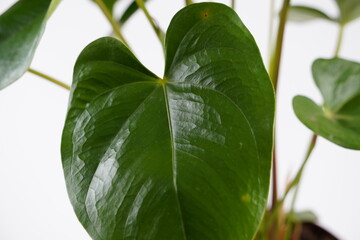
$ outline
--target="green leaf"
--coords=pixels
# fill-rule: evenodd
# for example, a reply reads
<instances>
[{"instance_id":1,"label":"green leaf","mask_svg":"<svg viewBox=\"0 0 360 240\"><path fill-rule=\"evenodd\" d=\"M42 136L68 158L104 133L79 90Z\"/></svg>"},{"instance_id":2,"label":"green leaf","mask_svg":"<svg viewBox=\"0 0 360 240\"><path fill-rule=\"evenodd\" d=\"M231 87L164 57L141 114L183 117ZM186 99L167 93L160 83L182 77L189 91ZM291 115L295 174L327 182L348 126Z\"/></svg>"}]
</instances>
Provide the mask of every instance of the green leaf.
<instances>
[{"instance_id":1,"label":"green leaf","mask_svg":"<svg viewBox=\"0 0 360 240\"><path fill-rule=\"evenodd\" d=\"M342 24L345 24L350 22L360 17L360 1L358 0L336 0L336 2L339 8L340 14L340 20Z\"/></svg>"},{"instance_id":2,"label":"green leaf","mask_svg":"<svg viewBox=\"0 0 360 240\"><path fill-rule=\"evenodd\" d=\"M290 212L288 215L289 219L291 223L296 223L313 222L317 222L318 220L318 218L314 212L308 210L306 211L294 212Z\"/></svg>"},{"instance_id":3,"label":"green leaf","mask_svg":"<svg viewBox=\"0 0 360 240\"><path fill-rule=\"evenodd\" d=\"M62 139L62 159L69 196L78 217L93 239L215 239L252 239L265 210L270 176L274 109L274 92L254 39L233 10L221 4L211 3L202 3L189 6L177 13L171 22L167 34L165 75L161 79L146 69L122 43L112 38L100 38L85 48L76 62L69 108Z\"/></svg>"},{"instance_id":4,"label":"green leaf","mask_svg":"<svg viewBox=\"0 0 360 240\"><path fill-rule=\"evenodd\" d=\"M350 101L360 94L360 64L358 63L338 58L332 59L319 59L314 62L312 68L313 75L315 82L321 93L324 99L325 107L332 111L338 112Z\"/></svg>"},{"instance_id":5,"label":"green leaf","mask_svg":"<svg viewBox=\"0 0 360 240\"><path fill-rule=\"evenodd\" d=\"M48 10L52 0L20 0L4 13L0 17L0 89L3 89L21 77L27 70L31 62L43 32L46 22Z\"/></svg>"},{"instance_id":6,"label":"green leaf","mask_svg":"<svg viewBox=\"0 0 360 240\"><path fill-rule=\"evenodd\" d=\"M136 2L136 0L134 0L127 8L122 15L119 20L119 23L122 25L124 25L131 17L139 8ZM147 0L143 0L143 2L147 2Z\"/></svg>"},{"instance_id":7,"label":"green leaf","mask_svg":"<svg viewBox=\"0 0 360 240\"><path fill-rule=\"evenodd\" d=\"M293 105L297 117L308 127L317 134L339 145L347 148L360 150L360 64L339 58L332 59L320 59L315 61L313 65L313 76L316 83L322 94L324 101L324 106L318 106L311 100L302 96L298 96L294 98Z\"/></svg>"},{"instance_id":8,"label":"green leaf","mask_svg":"<svg viewBox=\"0 0 360 240\"><path fill-rule=\"evenodd\" d=\"M291 6L288 13L288 20L296 22L305 22L319 19L323 19L331 21L337 21L320 10L312 7L296 5L297 6Z\"/></svg>"},{"instance_id":9,"label":"green leaf","mask_svg":"<svg viewBox=\"0 0 360 240\"><path fill-rule=\"evenodd\" d=\"M114 9L115 3L119 0L103 0L104 3L110 11L112 13L113 11L113 7Z\"/></svg>"}]
</instances>

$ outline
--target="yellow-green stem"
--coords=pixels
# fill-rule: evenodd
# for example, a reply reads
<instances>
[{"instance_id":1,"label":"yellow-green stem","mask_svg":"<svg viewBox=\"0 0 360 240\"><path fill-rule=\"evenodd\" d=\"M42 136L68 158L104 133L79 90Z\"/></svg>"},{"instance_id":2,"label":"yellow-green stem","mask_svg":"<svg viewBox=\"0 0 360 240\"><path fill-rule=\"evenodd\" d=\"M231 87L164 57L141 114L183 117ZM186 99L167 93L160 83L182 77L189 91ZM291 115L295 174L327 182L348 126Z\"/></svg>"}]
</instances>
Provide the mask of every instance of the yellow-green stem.
<instances>
[{"instance_id":1,"label":"yellow-green stem","mask_svg":"<svg viewBox=\"0 0 360 240\"><path fill-rule=\"evenodd\" d=\"M275 91L276 91L279 74L281 58L282 51L283 41L288 10L290 5L290 0L284 0L282 8L280 14L280 20L278 28L278 32L277 36L275 49L271 58L269 70L270 78L272 79L274 86ZM273 176L273 185L272 200L273 198L272 206L272 210L274 210L276 204L277 194L277 187L276 182L277 184L276 157L276 149L274 145L273 156L274 156L273 161L273 166L272 170Z\"/></svg>"},{"instance_id":2,"label":"yellow-green stem","mask_svg":"<svg viewBox=\"0 0 360 240\"><path fill-rule=\"evenodd\" d=\"M232 0L231 3L232 10L233 8L235 11L236 0Z\"/></svg>"},{"instance_id":3,"label":"yellow-green stem","mask_svg":"<svg viewBox=\"0 0 360 240\"><path fill-rule=\"evenodd\" d=\"M128 48L129 46L126 41L120 30L120 25L114 19L111 12L110 11L104 3L103 0L94 0L95 2L99 7L111 25L115 34L117 38L123 42Z\"/></svg>"},{"instance_id":4,"label":"yellow-green stem","mask_svg":"<svg viewBox=\"0 0 360 240\"><path fill-rule=\"evenodd\" d=\"M282 208L282 206L287 196L292 189L295 188L295 190L292 201L291 207L290 214L293 214L299 187L298 187L304 170L307 163L316 145L317 139L317 135L313 134L304 160L294 179L292 181L288 186L283 197L274 204L272 208L272 211L269 217L267 227L266 229L270 230L270 228L272 228L271 230L277 232L277 229L273 229L277 218L279 216L279 212ZM287 239L291 234L289 236L289 232L285 232L286 236L288 236L284 238ZM287 224L289 226L290 226L288 222Z\"/></svg>"},{"instance_id":5,"label":"yellow-green stem","mask_svg":"<svg viewBox=\"0 0 360 240\"><path fill-rule=\"evenodd\" d=\"M287 15L290 5L290 0L284 0L282 8L280 14L280 18L275 48L273 53L272 54L270 62L269 73L271 79L273 83L275 91L277 88L279 75L281 58L283 46L283 40L284 36L287 17Z\"/></svg>"},{"instance_id":6,"label":"yellow-green stem","mask_svg":"<svg viewBox=\"0 0 360 240\"><path fill-rule=\"evenodd\" d=\"M155 24L154 20L150 15L145 5L143 0L136 0L136 2L139 8L143 11L145 15L152 27L157 36L161 43L164 49L165 47L165 43L164 39L165 39L163 31L160 28L157 24Z\"/></svg>"},{"instance_id":7,"label":"yellow-green stem","mask_svg":"<svg viewBox=\"0 0 360 240\"><path fill-rule=\"evenodd\" d=\"M335 57L339 57L340 52L343 39L345 26L344 24L340 24L339 27L339 31L337 41L336 47L334 55Z\"/></svg>"},{"instance_id":8,"label":"yellow-green stem","mask_svg":"<svg viewBox=\"0 0 360 240\"><path fill-rule=\"evenodd\" d=\"M185 4L188 5L193 4L193 1L191 0L185 0Z\"/></svg>"},{"instance_id":9,"label":"yellow-green stem","mask_svg":"<svg viewBox=\"0 0 360 240\"><path fill-rule=\"evenodd\" d=\"M272 56L271 56L273 48L273 34L275 18L275 0L271 0L270 5L269 23L268 44L268 57L269 63L270 64L271 59ZM271 66L269 65L269 67Z\"/></svg>"},{"instance_id":10,"label":"yellow-green stem","mask_svg":"<svg viewBox=\"0 0 360 240\"><path fill-rule=\"evenodd\" d=\"M283 3L282 8L280 12L280 18L278 28L275 48L272 52L270 59L269 70L269 74L271 79L273 83L274 89L276 92L279 74L284 35L287 17L288 10L290 6L290 0L284 0ZM281 208L277 200L278 199L277 190L277 169L276 148L274 143L273 155L272 174L272 203L270 215L269 224L266 228L268 233L271 240L276 239L276 234L278 231L278 224L271 219L273 216L275 220L276 219ZM270 33L273 29L269 29ZM274 141L275 143L275 136ZM273 9L270 10L273 11Z\"/></svg>"},{"instance_id":11,"label":"yellow-green stem","mask_svg":"<svg viewBox=\"0 0 360 240\"><path fill-rule=\"evenodd\" d=\"M310 143L304 160L301 166L292 182L289 184L283 197L281 201L282 202L284 202L289 192L294 188L294 192L290 209L288 217L288 219L290 218L291 219L294 213L295 205L298 194L300 181L302 177L305 167L316 145L317 139L317 135L313 134ZM291 239L292 232L291 223L291 222L287 220L286 224L288 227L285 233L285 240Z\"/></svg>"},{"instance_id":12,"label":"yellow-green stem","mask_svg":"<svg viewBox=\"0 0 360 240\"><path fill-rule=\"evenodd\" d=\"M292 189L292 188L296 188L295 189L291 205L291 209L290 213L294 211L295 204L298 193L299 186L298 186L300 181L306 164L316 144L317 140L317 135L313 134L304 162L303 162L301 167L296 175L294 179L288 186L282 199L282 201L284 201L288 194ZM340 24L339 27L339 31L335 50L334 57L338 57L340 52L341 46L342 45L345 26L345 24Z\"/></svg>"},{"instance_id":13,"label":"yellow-green stem","mask_svg":"<svg viewBox=\"0 0 360 240\"><path fill-rule=\"evenodd\" d=\"M70 86L64 83L49 76L45 74L30 68L29 67L28 72L29 72L38 76L51 82L68 90L70 90Z\"/></svg>"},{"instance_id":14,"label":"yellow-green stem","mask_svg":"<svg viewBox=\"0 0 360 240\"><path fill-rule=\"evenodd\" d=\"M317 135L313 134L307 151L305 158L299 170L291 184L289 185L289 189L294 188L295 188L293 197L291 205L291 209L290 212L293 212L294 210L296 199L298 194L299 184L305 167L316 145L317 139Z\"/></svg>"}]
</instances>

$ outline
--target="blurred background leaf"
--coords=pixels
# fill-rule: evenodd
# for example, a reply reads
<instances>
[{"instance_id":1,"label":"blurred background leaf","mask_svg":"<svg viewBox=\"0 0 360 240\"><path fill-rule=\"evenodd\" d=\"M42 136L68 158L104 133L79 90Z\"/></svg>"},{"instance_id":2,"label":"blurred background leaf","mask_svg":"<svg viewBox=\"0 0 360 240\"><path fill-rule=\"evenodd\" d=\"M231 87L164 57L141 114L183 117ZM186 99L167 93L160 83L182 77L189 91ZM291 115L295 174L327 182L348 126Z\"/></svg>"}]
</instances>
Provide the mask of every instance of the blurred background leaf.
<instances>
[{"instance_id":1,"label":"blurred background leaf","mask_svg":"<svg viewBox=\"0 0 360 240\"><path fill-rule=\"evenodd\" d=\"M120 24L123 25L128 21L131 17L139 8L135 0L126 8L126 9L120 18L119 21ZM146 2L149 0L144 0L142 1Z\"/></svg>"},{"instance_id":2,"label":"blurred background leaf","mask_svg":"<svg viewBox=\"0 0 360 240\"><path fill-rule=\"evenodd\" d=\"M314 80L322 95L324 100L323 106L319 106L310 99L306 97L300 96L295 97L293 101L294 110L298 118L309 128L317 134L339 145L347 148L360 150L360 64L358 63L338 58L332 59L319 59L314 62L312 69Z\"/></svg>"},{"instance_id":3,"label":"blurred background leaf","mask_svg":"<svg viewBox=\"0 0 360 240\"><path fill-rule=\"evenodd\" d=\"M330 21L337 21L337 20L331 17L322 11L318 9L306 6L296 5L290 7L288 14L288 18L290 21L299 22L306 22L314 20L322 19Z\"/></svg>"},{"instance_id":4,"label":"blurred background leaf","mask_svg":"<svg viewBox=\"0 0 360 240\"><path fill-rule=\"evenodd\" d=\"M21 0L16 3L0 16L0 89L2 89L9 85L21 77L28 69L32 61L36 49L43 33L46 23L47 18L54 10L60 1L56 0L53 2L50 0Z\"/></svg>"}]
</instances>

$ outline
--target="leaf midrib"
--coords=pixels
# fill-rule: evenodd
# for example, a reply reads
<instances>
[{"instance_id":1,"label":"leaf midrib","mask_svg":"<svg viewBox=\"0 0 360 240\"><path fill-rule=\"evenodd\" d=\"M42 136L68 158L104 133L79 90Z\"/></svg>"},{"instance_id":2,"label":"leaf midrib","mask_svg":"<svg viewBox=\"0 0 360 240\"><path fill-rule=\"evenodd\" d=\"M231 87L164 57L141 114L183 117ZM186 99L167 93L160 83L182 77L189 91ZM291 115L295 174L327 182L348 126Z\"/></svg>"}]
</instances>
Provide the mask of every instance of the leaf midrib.
<instances>
[{"instance_id":1,"label":"leaf midrib","mask_svg":"<svg viewBox=\"0 0 360 240\"><path fill-rule=\"evenodd\" d=\"M228 96L222 92L214 88L201 84L189 82L183 81L181 82L169 81L169 83L176 84L189 84L195 86L201 87L217 93L221 95L228 100L240 111L247 123L250 128L252 137L253 137L257 151L258 153L258 145L255 133L254 134L254 130L247 117L243 111L238 104L237 104Z\"/></svg>"},{"instance_id":2,"label":"leaf midrib","mask_svg":"<svg viewBox=\"0 0 360 240\"><path fill-rule=\"evenodd\" d=\"M168 93L167 95L166 83L161 85L162 86L164 97L166 108L168 123L169 125L170 143L172 150L172 172L173 184L176 197L177 205L179 213L184 240L188 239L187 238L182 212L178 194L177 186L176 179L177 181L176 174L176 159L174 139L173 130L170 111Z\"/></svg>"},{"instance_id":3,"label":"leaf midrib","mask_svg":"<svg viewBox=\"0 0 360 240\"><path fill-rule=\"evenodd\" d=\"M189 82L183 82L169 81L167 80L166 83L162 84L164 95L166 107L169 126L170 135L172 151L173 183L176 196L177 204L182 225L184 240L187 240L186 229L184 224L184 220L178 195L176 180L177 180L176 175L176 166L175 142L173 132L169 102L166 86L169 82L170 83L175 85L186 84L203 88L221 95L233 104L240 112L244 118L250 130L253 139L255 144L257 158L260 159L258 148L258 144L254 130L247 117L240 107L232 99L222 92L213 88L207 86L202 84L198 84ZM168 79L165 75L164 79Z\"/></svg>"},{"instance_id":4,"label":"leaf midrib","mask_svg":"<svg viewBox=\"0 0 360 240\"><path fill-rule=\"evenodd\" d=\"M178 213L180 218L181 224L184 240L187 240L187 237L181 205L179 199L177 185L177 176L175 147L175 143L173 131L173 125L171 119L171 113L169 99L167 91L167 84L175 84L173 85L188 84L194 86L200 87L220 94L229 101L240 111L247 123L250 129L257 151L258 152L258 145L257 140L255 136L253 127L249 122L246 116L240 107L230 98L222 92L202 84L198 84L189 82L184 82L168 81L165 83L159 83L150 81L146 82L141 81L139 82L135 82L110 89L105 92L110 92L116 89L128 86L134 84L153 84L158 85L141 103L132 114L131 114L120 128L121 129L122 127L137 110L146 102L161 85L163 92L164 97L167 116L168 123L169 125L170 143L172 150L172 173L173 185L176 197L176 204L178 209ZM116 139L117 133L110 142L110 147ZM89 188L91 184L92 179L86 192L85 199L87 198ZM94 226L94 230L97 231L92 221L89 216L88 217L90 223ZM101 94L92 100L93 101L99 97L104 94ZM96 172L101 160L100 160L98 165L94 172ZM86 215L88 215L88 211L85 206ZM72 173L72 166L70 170ZM94 174L92 178L96 175ZM259 158L258 153L257 156ZM74 159L74 157L71 158Z\"/></svg>"}]
</instances>

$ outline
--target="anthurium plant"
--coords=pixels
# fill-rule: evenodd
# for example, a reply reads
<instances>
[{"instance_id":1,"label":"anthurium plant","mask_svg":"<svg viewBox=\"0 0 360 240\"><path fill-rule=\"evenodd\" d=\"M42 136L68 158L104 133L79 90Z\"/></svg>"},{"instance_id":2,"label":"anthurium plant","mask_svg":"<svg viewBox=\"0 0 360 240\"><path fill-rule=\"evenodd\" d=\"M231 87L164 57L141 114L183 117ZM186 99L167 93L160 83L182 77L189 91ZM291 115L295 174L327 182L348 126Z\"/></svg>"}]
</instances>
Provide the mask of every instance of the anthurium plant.
<instances>
[{"instance_id":1,"label":"anthurium plant","mask_svg":"<svg viewBox=\"0 0 360 240\"><path fill-rule=\"evenodd\" d=\"M290 0L283 0L281 11L272 19L278 21L270 64L267 71L254 38L234 10L235 0L228 6L221 3L184 1L184 7L173 17L167 30L163 31L147 9L145 0L135 0L118 17L114 12L115 0L96 0L92 1L104 14L113 28L113 35L95 39L78 56L73 72L73 80L70 86L31 68L31 62L48 20L61 0L20 0L0 15L0 90L8 87L26 72L30 72L69 90L70 98L61 141L62 164L69 198L78 219L93 240L130 240L141 239L156 240L181 239L206 240L297 239L337 239L333 235L315 224L316 216L311 212L297 212L292 208L284 208L284 204L291 196L294 203L305 167L319 136L345 148L360 150L360 63L340 58L339 53L345 27L360 17L360 2L356 0L335 0L340 13L336 17L310 6L292 6ZM277 195L276 151L274 125L276 97L285 28L288 21L306 22L322 18L339 26L339 36L334 57L329 59L317 59L312 66L313 79L323 98L323 102L316 102L305 96L295 96L293 102L294 112L298 119L314 133L304 162L281 196ZM120 29L138 10L144 13L163 47L165 59L163 76L157 76L137 59Z\"/></svg>"}]
</instances>

